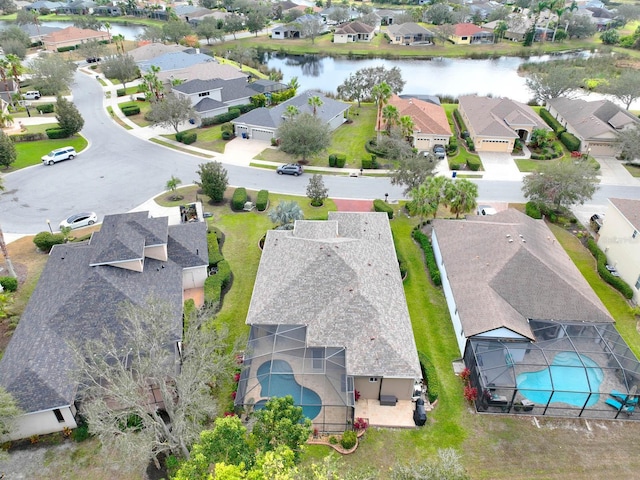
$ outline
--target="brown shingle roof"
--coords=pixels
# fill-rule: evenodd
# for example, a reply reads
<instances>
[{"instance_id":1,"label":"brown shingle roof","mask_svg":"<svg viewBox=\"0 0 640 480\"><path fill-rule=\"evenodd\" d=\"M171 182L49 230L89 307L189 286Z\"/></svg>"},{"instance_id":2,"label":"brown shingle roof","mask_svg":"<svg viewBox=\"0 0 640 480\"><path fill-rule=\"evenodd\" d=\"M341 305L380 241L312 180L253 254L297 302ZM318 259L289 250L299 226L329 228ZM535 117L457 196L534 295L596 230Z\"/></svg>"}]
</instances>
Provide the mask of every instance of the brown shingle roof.
<instances>
[{"instance_id":1,"label":"brown shingle roof","mask_svg":"<svg viewBox=\"0 0 640 480\"><path fill-rule=\"evenodd\" d=\"M434 221L434 231L466 338L500 328L506 328L529 338L534 338L528 323L529 319L570 322L610 323L614 320L542 220L535 220L515 210L511 209L489 217L468 217L465 221L439 220Z\"/></svg>"},{"instance_id":2,"label":"brown shingle roof","mask_svg":"<svg viewBox=\"0 0 640 480\"><path fill-rule=\"evenodd\" d=\"M640 200L623 199L615 198L609 198L610 201L631 224L635 230L640 231Z\"/></svg>"},{"instance_id":3,"label":"brown shingle roof","mask_svg":"<svg viewBox=\"0 0 640 480\"><path fill-rule=\"evenodd\" d=\"M479 33L486 31L474 24L470 23L459 23L454 25L454 35L459 36L470 36Z\"/></svg>"},{"instance_id":4,"label":"brown shingle roof","mask_svg":"<svg viewBox=\"0 0 640 480\"><path fill-rule=\"evenodd\" d=\"M76 41L80 42L82 40L96 38L107 38L108 36L107 32L102 32L89 29L82 29L72 26L61 30L50 33L44 37L43 41L47 43L56 43Z\"/></svg>"},{"instance_id":5,"label":"brown shingle roof","mask_svg":"<svg viewBox=\"0 0 640 480\"><path fill-rule=\"evenodd\" d=\"M344 25L336 29L335 34L349 34L368 33L372 33L375 29L375 27L366 24L358 21L354 21Z\"/></svg>"},{"instance_id":6,"label":"brown shingle roof","mask_svg":"<svg viewBox=\"0 0 640 480\"><path fill-rule=\"evenodd\" d=\"M401 98L394 94L389 100L389 104L397 107L401 116L410 116L414 123L414 131L422 133L428 133L442 135L452 135L450 127L443 107L432 103L413 98Z\"/></svg>"}]
</instances>

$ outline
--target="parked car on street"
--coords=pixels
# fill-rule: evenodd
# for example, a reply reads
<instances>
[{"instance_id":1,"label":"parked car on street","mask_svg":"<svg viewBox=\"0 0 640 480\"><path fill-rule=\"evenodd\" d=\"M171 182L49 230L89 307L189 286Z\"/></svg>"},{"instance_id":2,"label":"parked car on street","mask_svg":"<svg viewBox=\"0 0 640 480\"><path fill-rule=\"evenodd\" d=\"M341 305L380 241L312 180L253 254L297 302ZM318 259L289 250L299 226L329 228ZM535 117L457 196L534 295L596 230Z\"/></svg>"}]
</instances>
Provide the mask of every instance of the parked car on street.
<instances>
[{"instance_id":1,"label":"parked car on street","mask_svg":"<svg viewBox=\"0 0 640 480\"><path fill-rule=\"evenodd\" d=\"M39 91L28 91L22 95L23 98L27 100L36 100L41 98L41 95Z\"/></svg>"},{"instance_id":2,"label":"parked car on street","mask_svg":"<svg viewBox=\"0 0 640 480\"><path fill-rule=\"evenodd\" d=\"M69 146L56 149L41 157L42 162L46 165L52 165L57 162L69 159L73 159L77 154L74 147Z\"/></svg>"},{"instance_id":3,"label":"parked car on street","mask_svg":"<svg viewBox=\"0 0 640 480\"><path fill-rule=\"evenodd\" d=\"M297 176L303 173L303 169L301 165L297 164L285 164L277 167L276 172L281 175L284 174Z\"/></svg>"},{"instance_id":4,"label":"parked car on street","mask_svg":"<svg viewBox=\"0 0 640 480\"><path fill-rule=\"evenodd\" d=\"M96 63L101 61L101 58L99 57L88 57L87 59L86 57L86 62L89 63Z\"/></svg>"},{"instance_id":5,"label":"parked car on street","mask_svg":"<svg viewBox=\"0 0 640 480\"><path fill-rule=\"evenodd\" d=\"M89 226L95 224L97 221L97 216L95 212L83 212L85 213L80 213L69 216L68 218L62 221L59 225L60 229L67 227L73 229Z\"/></svg>"}]
</instances>

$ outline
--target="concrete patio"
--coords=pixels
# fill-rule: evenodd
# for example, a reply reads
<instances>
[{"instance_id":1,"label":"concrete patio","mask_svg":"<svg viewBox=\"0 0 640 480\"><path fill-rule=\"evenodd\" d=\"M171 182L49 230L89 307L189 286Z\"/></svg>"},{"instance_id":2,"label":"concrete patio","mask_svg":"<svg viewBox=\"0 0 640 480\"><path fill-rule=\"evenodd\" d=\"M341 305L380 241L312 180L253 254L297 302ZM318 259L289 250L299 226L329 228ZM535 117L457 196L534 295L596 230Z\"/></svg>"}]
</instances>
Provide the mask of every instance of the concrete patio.
<instances>
[{"instance_id":1,"label":"concrete patio","mask_svg":"<svg viewBox=\"0 0 640 480\"><path fill-rule=\"evenodd\" d=\"M369 399L361 399L356 402L354 416L356 418L362 418L367 420L370 426L397 428L415 428L415 424L413 420L413 413L415 406L413 402L409 400L399 400L395 406L381 406L379 400Z\"/></svg>"}]
</instances>

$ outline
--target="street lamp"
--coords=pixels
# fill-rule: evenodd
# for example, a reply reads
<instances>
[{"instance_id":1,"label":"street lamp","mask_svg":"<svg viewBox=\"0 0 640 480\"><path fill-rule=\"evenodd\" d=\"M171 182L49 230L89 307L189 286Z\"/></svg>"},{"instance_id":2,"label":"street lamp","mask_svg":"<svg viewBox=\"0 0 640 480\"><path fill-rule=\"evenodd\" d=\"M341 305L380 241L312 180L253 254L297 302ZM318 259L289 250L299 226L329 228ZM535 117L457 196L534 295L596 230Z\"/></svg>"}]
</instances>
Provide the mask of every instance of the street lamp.
<instances>
[{"instance_id":1,"label":"street lamp","mask_svg":"<svg viewBox=\"0 0 640 480\"><path fill-rule=\"evenodd\" d=\"M384 194L385 198L385 203L388 203L388 198L389 194L387 193Z\"/></svg>"},{"instance_id":2,"label":"street lamp","mask_svg":"<svg viewBox=\"0 0 640 480\"><path fill-rule=\"evenodd\" d=\"M46 222L48 225L50 231L53 235L53 229L52 231L51 223L49 219L46 219Z\"/></svg>"}]
</instances>

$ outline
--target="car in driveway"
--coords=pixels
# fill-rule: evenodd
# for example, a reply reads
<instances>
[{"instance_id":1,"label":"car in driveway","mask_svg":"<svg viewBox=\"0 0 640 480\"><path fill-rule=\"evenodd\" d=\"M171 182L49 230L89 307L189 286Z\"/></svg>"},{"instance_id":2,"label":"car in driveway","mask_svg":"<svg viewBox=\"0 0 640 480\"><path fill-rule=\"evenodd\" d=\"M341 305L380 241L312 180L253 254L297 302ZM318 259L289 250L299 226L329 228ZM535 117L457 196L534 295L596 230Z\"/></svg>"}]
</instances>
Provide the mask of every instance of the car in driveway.
<instances>
[{"instance_id":1,"label":"car in driveway","mask_svg":"<svg viewBox=\"0 0 640 480\"><path fill-rule=\"evenodd\" d=\"M590 224L595 233L598 233L601 228L603 225L604 218L604 214L593 214L590 218Z\"/></svg>"},{"instance_id":2,"label":"car in driveway","mask_svg":"<svg viewBox=\"0 0 640 480\"><path fill-rule=\"evenodd\" d=\"M69 228L74 229L94 225L97 221L97 216L95 212L84 212L69 216L68 218L62 221L59 225L60 229L65 228Z\"/></svg>"},{"instance_id":3,"label":"car in driveway","mask_svg":"<svg viewBox=\"0 0 640 480\"><path fill-rule=\"evenodd\" d=\"M301 165L297 164L285 164L277 167L276 172L280 175L284 174L297 176L303 174L303 169Z\"/></svg>"},{"instance_id":4,"label":"car in driveway","mask_svg":"<svg viewBox=\"0 0 640 480\"><path fill-rule=\"evenodd\" d=\"M52 165L57 162L69 159L73 159L77 154L74 147L69 146L56 149L41 157L42 162L46 165Z\"/></svg>"},{"instance_id":5,"label":"car in driveway","mask_svg":"<svg viewBox=\"0 0 640 480\"><path fill-rule=\"evenodd\" d=\"M444 146L437 144L439 145L434 145L433 150L432 148L434 156L438 159L444 159L446 156L446 151Z\"/></svg>"},{"instance_id":6,"label":"car in driveway","mask_svg":"<svg viewBox=\"0 0 640 480\"><path fill-rule=\"evenodd\" d=\"M485 216L489 215L493 215L497 214L497 210L494 208L488 205L479 205L477 208L477 215Z\"/></svg>"}]
</instances>

